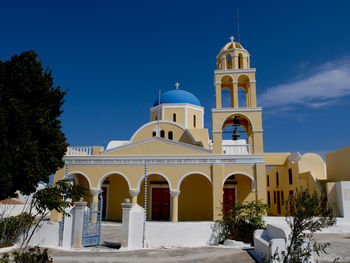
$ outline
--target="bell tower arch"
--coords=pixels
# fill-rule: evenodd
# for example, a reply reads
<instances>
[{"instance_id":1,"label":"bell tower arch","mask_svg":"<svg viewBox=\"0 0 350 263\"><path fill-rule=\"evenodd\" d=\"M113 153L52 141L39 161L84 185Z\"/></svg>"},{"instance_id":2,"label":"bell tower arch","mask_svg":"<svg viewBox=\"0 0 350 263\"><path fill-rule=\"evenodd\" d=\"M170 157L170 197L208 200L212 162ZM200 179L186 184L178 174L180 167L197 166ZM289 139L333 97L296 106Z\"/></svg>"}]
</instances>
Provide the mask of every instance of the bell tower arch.
<instances>
[{"instance_id":1,"label":"bell tower arch","mask_svg":"<svg viewBox=\"0 0 350 263\"><path fill-rule=\"evenodd\" d=\"M256 69L250 67L250 54L240 43L234 42L234 37L231 37L229 42L220 51L216 58L217 69L214 72L215 95L216 99L216 107L212 109L213 131L213 152L216 154L223 154L222 143L222 137L223 129L229 125L233 125L235 130L239 124L243 127L243 131L247 134L247 142L250 146L249 150L249 154L263 154L263 141L262 118L262 107L257 107L256 90L256 82L255 75ZM224 91L230 94L229 98L222 95ZM237 136L233 136L234 140L237 139Z\"/></svg>"}]
</instances>

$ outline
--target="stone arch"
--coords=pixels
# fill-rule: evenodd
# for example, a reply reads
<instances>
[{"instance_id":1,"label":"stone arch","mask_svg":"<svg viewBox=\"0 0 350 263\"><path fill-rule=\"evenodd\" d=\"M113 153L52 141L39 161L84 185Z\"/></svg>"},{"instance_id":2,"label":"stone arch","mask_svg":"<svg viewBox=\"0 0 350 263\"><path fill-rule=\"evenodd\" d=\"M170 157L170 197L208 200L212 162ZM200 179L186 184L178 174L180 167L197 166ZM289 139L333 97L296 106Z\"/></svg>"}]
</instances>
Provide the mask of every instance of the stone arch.
<instances>
[{"instance_id":1,"label":"stone arch","mask_svg":"<svg viewBox=\"0 0 350 263\"><path fill-rule=\"evenodd\" d=\"M147 172L147 176L154 175L159 175L163 177L167 182L169 186L169 189L172 190L172 186L170 181L169 178L162 173L158 172ZM145 175L141 176L138 182L136 190L140 191L141 184L143 183Z\"/></svg>"},{"instance_id":2,"label":"stone arch","mask_svg":"<svg viewBox=\"0 0 350 263\"><path fill-rule=\"evenodd\" d=\"M243 172L236 171L238 172L234 172L227 175L224 179L222 183L222 187L224 187L224 184L225 182L230 176L235 175L244 175L250 178L251 180L251 190L252 192L256 192L256 182L255 178L251 175L247 173Z\"/></svg>"},{"instance_id":3,"label":"stone arch","mask_svg":"<svg viewBox=\"0 0 350 263\"><path fill-rule=\"evenodd\" d=\"M193 174L199 174L203 176L208 179L212 186L212 181L210 177L206 174L198 171L191 171L193 172L189 172L182 176L179 181L177 185L177 189L175 189L179 191L181 186L182 181L188 176L189 176Z\"/></svg>"},{"instance_id":4,"label":"stone arch","mask_svg":"<svg viewBox=\"0 0 350 263\"><path fill-rule=\"evenodd\" d=\"M228 108L233 107L233 95L234 97L233 90L233 83L234 81L232 76L226 75L221 78L221 91L220 89L221 95L222 107L224 108ZM229 95L224 93L226 91L224 90L228 90L229 91Z\"/></svg>"},{"instance_id":5,"label":"stone arch","mask_svg":"<svg viewBox=\"0 0 350 263\"><path fill-rule=\"evenodd\" d=\"M112 171L107 173L101 177L98 183L97 188L101 188L102 185L105 179L109 176L115 174L122 176L126 181L128 185L129 190L132 190L131 187L130 181L129 181L128 177L124 174L118 171Z\"/></svg>"},{"instance_id":6,"label":"stone arch","mask_svg":"<svg viewBox=\"0 0 350 263\"><path fill-rule=\"evenodd\" d=\"M130 198L130 184L129 180L123 173L116 171L112 171L103 175L100 179L98 183L98 189L102 190L103 205L102 210L102 218L105 218L111 220L121 221L122 217L122 209L121 204L125 198Z\"/></svg>"},{"instance_id":7,"label":"stone arch","mask_svg":"<svg viewBox=\"0 0 350 263\"><path fill-rule=\"evenodd\" d=\"M230 117L234 117L235 116L240 115L247 119L248 120L250 125L252 126L252 130L254 131L254 124L248 115L245 114L241 112L237 112L235 113L229 113L223 120L221 124L221 130L223 130L225 123Z\"/></svg>"},{"instance_id":8,"label":"stone arch","mask_svg":"<svg viewBox=\"0 0 350 263\"><path fill-rule=\"evenodd\" d=\"M92 187L92 185L90 179L85 173L78 171L73 171L69 173L68 174L67 178L68 178L72 177L74 180L73 185L81 184L84 188L91 189ZM91 200L90 197L86 196L82 198L86 201L88 206L92 205L91 204ZM71 200L74 202L80 200ZM82 179L78 177L80 177L81 175Z\"/></svg>"},{"instance_id":9,"label":"stone arch","mask_svg":"<svg viewBox=\"0 0 350 263\"><path fill-rule=\"evenodd\" d=\"M180 180L178 184L178 189L180 193L178 199L179 208L178 209L179 221L213 221L213 188L211 179L205 174L201 172L193 171L192 172L186 173Z\"/></svg>"},{"instance_id":10,"label":"stone arch","mask_svg":"<svg viewBox=\"0 0 350 263\"><path fill-rule=\"evenodd\" d=\"M77 174L79 174L83 176L87 181L89 185L90 189L92 186L91 181L89 177L84 173L79 171L71 171L73 172L69 172L67 178L68 176L68 178Z\"/></svg>"},{"instance_id":11,"label":"stone arch","mask_svg":"<svg viewBox=\"0 0 350 263\"><path fill-rule=\"evenodd\" d=\"M249 76L245 74L240 74L237 79L237 83L239 94L239 99L238 97L240 107L249 107L251 106L250 99L250 82L251 80Z\"/></svg>"},{"instance_id":12,"label":"stone arch","mask_svg":"<svg viewBox=\"0 0 350 263\"><path fill-rule=\"evenodd\" d=\"M240 53L238 55L238 69L243 69L244 67L243 59L243 55L244 54Z\"/></svg>"},{"instance_id":13,"label":"stone arch","mask_svg":"<svg viewBox=\"0 0 350 263\"><path fill-rule=\"evenodd\" d=\"M139 180L137 188L139 193L138 196L137 203L141 206L147 205L147 218L150 220L155 220L166 221L170 220L171 208L170 193L171 189L171 185L170 181L167 176L161 173L157 172L147 172L147 185L143 176ZM144 188L146 184L148 188ZM145 202L146 196L147 198Z\"/></svg>"}]
</instances>

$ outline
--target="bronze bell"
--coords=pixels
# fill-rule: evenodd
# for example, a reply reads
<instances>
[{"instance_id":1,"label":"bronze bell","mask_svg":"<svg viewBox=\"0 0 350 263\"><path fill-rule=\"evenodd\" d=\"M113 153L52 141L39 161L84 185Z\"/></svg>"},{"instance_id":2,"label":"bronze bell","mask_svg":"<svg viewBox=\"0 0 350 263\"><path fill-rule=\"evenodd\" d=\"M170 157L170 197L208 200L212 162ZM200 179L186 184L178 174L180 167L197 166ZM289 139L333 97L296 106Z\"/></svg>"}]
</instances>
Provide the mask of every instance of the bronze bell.
<instances>
[{"instance_id":1,"label":"bronze bell","mask_svg":"<svg viewBox=\"0 0 350 263\"><path fill-rule=\"evenodd\" d=\"M233 140L237 140L238 136L239 138L240 136L239 132L236 125L235 128L233 132L232 138Z\"/></svg>"}]
</instances>

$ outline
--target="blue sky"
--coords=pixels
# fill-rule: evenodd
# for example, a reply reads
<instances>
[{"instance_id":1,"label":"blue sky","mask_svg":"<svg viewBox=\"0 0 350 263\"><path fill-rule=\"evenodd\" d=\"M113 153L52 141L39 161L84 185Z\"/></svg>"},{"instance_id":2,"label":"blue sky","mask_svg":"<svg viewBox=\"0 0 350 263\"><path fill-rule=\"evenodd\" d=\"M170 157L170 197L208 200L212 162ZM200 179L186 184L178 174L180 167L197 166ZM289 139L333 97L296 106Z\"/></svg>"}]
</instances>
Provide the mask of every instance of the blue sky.
<instances>
[{"instance_id":1,"label":"blue sky","mask_svg":"<svg viewBox=\"0 0 350 263\"><path fill-rule=\"evenodd\" d=\"M71 145L106 145L111 140L129 139L140 126L149 120L149 111L160 89L164 92L174 88L174 83L178 81L182 88L195 94L205 108L205 126L211 130L211 108L215 106L213 79L216 55L232 34L237 38L236 21L237 8L240 13L240 42L251 54L251 66L256 68L258 103L263 109L264 146L266 152L308 152L325 153L349 145L350 81L350 1L177 1L151 1L2 1L0 5L1 17L0 60L8 60L13 54L32 49L38 53L44 64L52 69L56 84L68 91L62 117L64 131Z\"/></svg>"}]
</instances>

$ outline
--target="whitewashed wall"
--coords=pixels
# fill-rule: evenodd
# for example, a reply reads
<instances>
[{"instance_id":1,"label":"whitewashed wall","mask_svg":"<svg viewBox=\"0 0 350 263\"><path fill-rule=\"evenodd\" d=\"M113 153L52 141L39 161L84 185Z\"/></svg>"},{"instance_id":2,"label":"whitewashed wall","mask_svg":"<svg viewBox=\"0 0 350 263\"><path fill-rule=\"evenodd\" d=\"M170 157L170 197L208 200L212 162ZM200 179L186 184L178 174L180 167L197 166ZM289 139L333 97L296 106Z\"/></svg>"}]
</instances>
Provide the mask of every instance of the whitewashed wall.
<instances>
[{"instance_id":1,"label":"whitewashed wall","mask_svg":"<svg viewBox=\"0 0 350 263\"><path fill-rule=\"evenodd\" d=\"M145 230L145 245L147 248L170 247L191 247L206 246L211 244L216 243L215 233L214 229L215 222L179 222L175 223L169 222L147 222Z\"/></svg>"},{"instance_id":2,"label":"whitewashed wall","mask_svg":"<svg viewBox=\"0 0 350 263\"><path fill-rule=\"evenodd\" d=\"M59 238L59 222L54 222L46 221L41 224L41 226L34 234L29 244L33 246L38 245L38 246L47 247L56 247L58 246Z\"/></svg>"},{"instance_id":3,"label":"whitewashed wall","mask_svg":"<svg viewBox=\"0 0 350 263\"><path fill-rule=\"evenodd\" d=\"M338 208L341 216L350 221L350 181L343 181L339 182L336 182L336 186L337 198Z\"/></svg>"}]
</instances>

